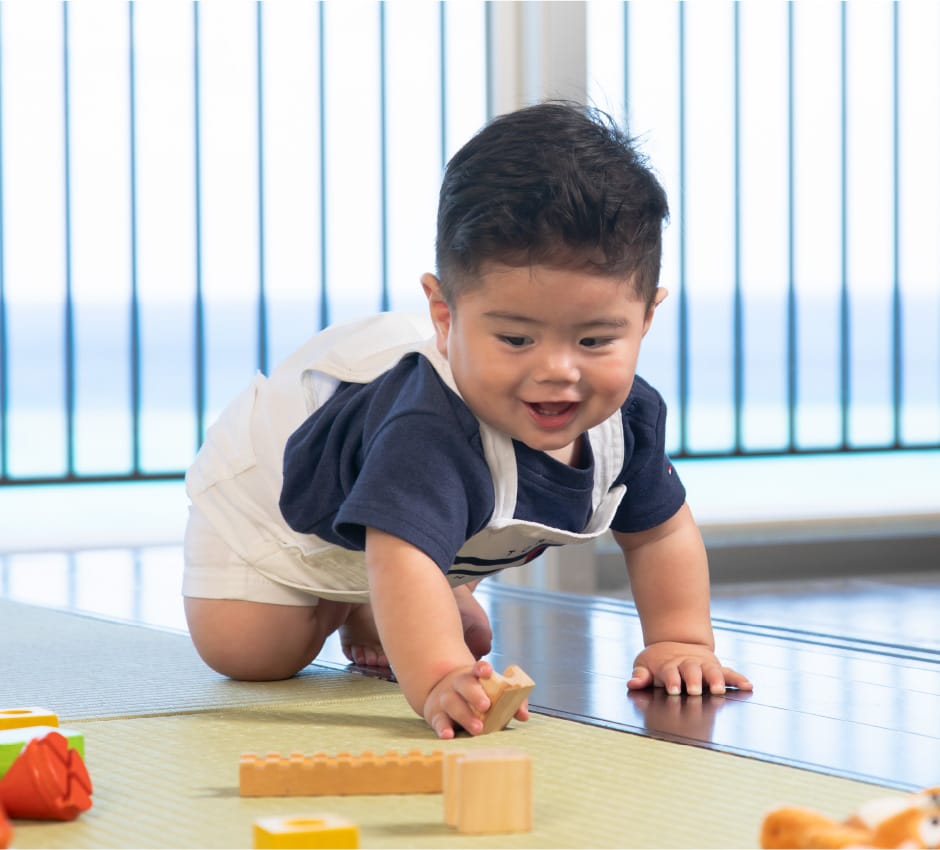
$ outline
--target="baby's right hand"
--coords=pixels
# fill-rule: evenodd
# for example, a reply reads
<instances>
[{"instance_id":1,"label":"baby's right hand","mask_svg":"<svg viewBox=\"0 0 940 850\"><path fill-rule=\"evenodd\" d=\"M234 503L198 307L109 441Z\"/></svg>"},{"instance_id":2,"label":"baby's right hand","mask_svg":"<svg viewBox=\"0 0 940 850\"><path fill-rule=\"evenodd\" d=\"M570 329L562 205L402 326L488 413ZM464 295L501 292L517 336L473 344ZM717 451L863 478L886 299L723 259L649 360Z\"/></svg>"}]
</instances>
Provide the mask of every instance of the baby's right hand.
<instances>
[{"instance_id":1,"label":"baby's right hand","mask_svg":"<svg viewBox=\"0 0 940 850\"><path fill-rule=\"evenodd\" d=\"M490 701L480 682L480 678L489 678L494 670L487 661L478 661L471 666L458 667L442 678L432 689L425 701L423 715L426 721L441 739L452 739L455 735L455 726L461 727L472 735L481 734L483 727L482 715L490 708Z\"/></svg>"}]
</instances>

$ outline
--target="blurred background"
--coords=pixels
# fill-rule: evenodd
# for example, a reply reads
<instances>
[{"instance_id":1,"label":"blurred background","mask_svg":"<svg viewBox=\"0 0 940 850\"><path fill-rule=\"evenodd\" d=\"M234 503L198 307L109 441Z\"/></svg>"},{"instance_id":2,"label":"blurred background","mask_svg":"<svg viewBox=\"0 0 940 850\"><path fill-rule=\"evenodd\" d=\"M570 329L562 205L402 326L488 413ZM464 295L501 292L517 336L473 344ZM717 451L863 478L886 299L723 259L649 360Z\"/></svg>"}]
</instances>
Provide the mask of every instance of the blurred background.
<instances>
[{"instance_id":1,"label":"blurred background","mask_svg":"<svg viewBox=\"0 0 940 850\"><path fill-rule=\"evenodd\" d=\"M432 269L438 183L447 160L489 117L550 96L594 103L628 126L668 190L672 214L665 235L663 283L670 291L644 347L639 372L661 390L670 408L669 447L706 534L716 575L745 578L939 568L940 491L940 4L902 0L483 2L479 0L265 0L8 2L0 3L0 551L179 543L187 510L181 478L217 412L260 370L266 372L317 328L379 310L422 310L419 275ZM532 574L545 586L596 591L611 585L602 545L589 580L566 585L551 558ZM12 582L9 558L0 572L0 592Z\"/></svg>"}]
</instances>

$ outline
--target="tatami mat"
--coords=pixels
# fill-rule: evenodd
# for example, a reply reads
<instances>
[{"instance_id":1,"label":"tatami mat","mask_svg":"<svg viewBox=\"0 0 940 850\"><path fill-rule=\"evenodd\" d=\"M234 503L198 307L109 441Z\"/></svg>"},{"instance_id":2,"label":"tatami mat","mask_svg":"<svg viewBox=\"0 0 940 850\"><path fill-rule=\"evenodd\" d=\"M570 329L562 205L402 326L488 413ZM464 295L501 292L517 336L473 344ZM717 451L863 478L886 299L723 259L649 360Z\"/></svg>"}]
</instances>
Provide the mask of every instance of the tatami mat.
<instances>
[{"instance_id":1,"label":"tatami mat","mask_svg":"<svg viewBox=\"0 0 940 850\"><path fill-rule=\"evenodd\" d=\"M843 816L865 800L890 793L875 787L723 754L540 716L496 735L439 744L391 685L387 694L366 699L330 700L159 717L74 723L86 732L87 763L95 785L95 807L71 824L18 823L15 847L249 847L254 817L329 812L349 817L359 825L363 847L754 847L764 810L782 803L803 803ZM443 825L441 795L308 798L239 798L237 783L238 758L242 751L350 751L448 747L484 747L498 745L520 747L532 755L534 767L534 831L525 835L461 836Z\"/></svg>"},{"instance_id":2,"label":"tatami mat","mask_svg":"<svg viewBox=\"0 0 940 850\"><path fill-rule=\"evenodd\" d=\"M72 823L17 822L13 847L250 847L252 821L259 816L333 812L358 823L363 847L755 847L762 814L775 805L802 803L840 818L870 798L895 794L880 787L712 751L538 715L495 735L440 743L406 704L395 684L313 667L310 674L287 683L238 686L223 682L202 667L181 636L6 603L0 604L0 636L14 651L3 653L0 704L9 706L38 704L54 709L86 735L86 760L95 786L94 807ZM463 837L443 825L441 795L308 798L239 798L237 784L238 757L244 751L373 751L518 746L531 754L534 762L535 829L529 834Z\"/></svg>"},{"instance_id":3,"label":"tatami mat","mask_svg":"<svg viewBox=\"0 0 940 850\"><path fill-rule=\"evenodd\" d=\"M268 703L283 699L326 698L339 693L348 696L351 691L366 696L383 691L385 683L325 668L308 668L303 674L288 681L268 683L235 682L215 674L201 661L188 636L0 600L0 705L41 705L54 708L63 719L146 715Z\"/></svg>"}]
</instances>

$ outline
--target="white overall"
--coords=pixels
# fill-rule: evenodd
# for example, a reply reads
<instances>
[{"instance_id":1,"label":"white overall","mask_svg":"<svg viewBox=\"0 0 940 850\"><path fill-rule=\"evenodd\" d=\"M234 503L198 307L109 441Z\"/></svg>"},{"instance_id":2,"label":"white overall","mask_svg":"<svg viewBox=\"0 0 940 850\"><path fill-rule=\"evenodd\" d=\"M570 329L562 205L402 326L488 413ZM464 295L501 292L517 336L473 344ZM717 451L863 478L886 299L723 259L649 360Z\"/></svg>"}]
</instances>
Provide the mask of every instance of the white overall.
<instances>
[{"instance_id":1,"label":"white overall","mask_svg":"<svg viewBox=\"0 0 940 850\"><path fill-rule=\"evenodd\" d=\"M294 532L279 512L283 455L288 437L334 392L340 381L367 383L394 366L407 353L417 351L428 358L443 381L459 396L448 362L435 348L431 323L425 316L386 313L321 332L277 367L268 379L261 375L218 416L185 479L191 501L236 554L270 580L321 598L354 602L364 601L369 593L363 552L341 548L316 536ZM525 563L527 553L538 547L590 541L607 530L626 489L623 485L611 488L624 463L624 437L620 410L588 432L595 463L591 516L584 533L573 533L514 519L518 481L512 439L480 422L481 439L494 484L495 506L487 526L464 544L457 557L503 562L500 567ZM468 566L465 572L457 567L448 572L448 579L454 587L478 577L482 568Z\"/></svg>"}]
</instances>

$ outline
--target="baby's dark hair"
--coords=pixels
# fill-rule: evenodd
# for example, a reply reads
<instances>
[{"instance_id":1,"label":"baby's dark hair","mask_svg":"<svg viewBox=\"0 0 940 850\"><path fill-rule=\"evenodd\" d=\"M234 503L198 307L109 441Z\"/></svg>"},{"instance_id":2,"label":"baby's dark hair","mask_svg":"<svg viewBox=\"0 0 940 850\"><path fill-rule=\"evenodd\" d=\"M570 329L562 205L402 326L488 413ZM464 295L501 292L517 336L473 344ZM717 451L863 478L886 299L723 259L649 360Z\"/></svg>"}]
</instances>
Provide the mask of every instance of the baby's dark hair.
<instances>
[{"instance_id":1,"label":"baby's dark hair","mask_svg":"<svg viewBox=\"0 0 940 850\"><path fill-rule=\"evenodd\" d=\"M445 299L453 306L458 293L472 287L488 262L518 267L538 264L624 278L632 275L637 295L651 307L660 274L663 221L669 216L666 194L627 134L605 112L575 103L548 101L497 117L485 126L453 156L446 168L439 196L436 251L437 273Z\"/></svg>"}]
</instances>

